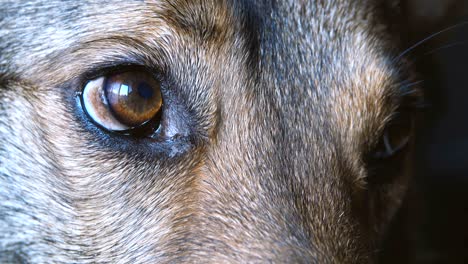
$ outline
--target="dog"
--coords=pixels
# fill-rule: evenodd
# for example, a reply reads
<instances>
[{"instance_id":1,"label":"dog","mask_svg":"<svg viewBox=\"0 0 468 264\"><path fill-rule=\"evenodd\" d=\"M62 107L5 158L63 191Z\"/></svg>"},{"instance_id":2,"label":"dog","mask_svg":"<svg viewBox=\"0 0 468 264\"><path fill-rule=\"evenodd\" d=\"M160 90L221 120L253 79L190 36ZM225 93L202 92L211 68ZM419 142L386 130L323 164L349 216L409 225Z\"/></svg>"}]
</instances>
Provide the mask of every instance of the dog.
<instances>
[{"instance_id":1,"label":"dog","mask_svg":"<svg viewBox=\"0 0 468 264\"><path fill-rule=\"evenodd\" d=\"M258 1L236 0L64 1L57 0L3 1L0 9L0 263L245 263L269 262L282 263L374 263L387 227L405 194L411 174L412 153L418 108L423 97L404 39L406 2L402 0Z\"/></svg>"}]
</instances>

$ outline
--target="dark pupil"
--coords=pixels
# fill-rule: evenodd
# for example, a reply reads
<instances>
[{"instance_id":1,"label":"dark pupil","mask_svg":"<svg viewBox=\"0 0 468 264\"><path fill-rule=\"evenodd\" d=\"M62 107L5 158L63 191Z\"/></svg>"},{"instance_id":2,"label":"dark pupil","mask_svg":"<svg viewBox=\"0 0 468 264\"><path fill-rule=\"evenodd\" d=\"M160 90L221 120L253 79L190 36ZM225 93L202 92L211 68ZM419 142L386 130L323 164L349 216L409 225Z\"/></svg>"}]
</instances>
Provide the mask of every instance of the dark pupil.
<instances>
[{"instance_id":1,"label":"dark pupil","mask_svg":"<svg viewBox=\"0 0 468 264\"><path fill-rule=\"evenodd\" d=\"M127 72L125 73L113 75L108 78L105 85L105 93L110 107L117 119L128 126L137 126L153 118L160 109L162 104L162 101L159 82L147 74L139 72Z\"/></svg>"},{"instance_id":2,"label":"dark pupil","mask_svg":"<svg viewBox=\"0 0 468 264\"><path fill-rule=\"evenodd\" d=\"M137 88L139 96L147 100L152 98L154 94L153 88L148 84L144 82L141 82L138 86Z\"/></svg>"}]
</instances>

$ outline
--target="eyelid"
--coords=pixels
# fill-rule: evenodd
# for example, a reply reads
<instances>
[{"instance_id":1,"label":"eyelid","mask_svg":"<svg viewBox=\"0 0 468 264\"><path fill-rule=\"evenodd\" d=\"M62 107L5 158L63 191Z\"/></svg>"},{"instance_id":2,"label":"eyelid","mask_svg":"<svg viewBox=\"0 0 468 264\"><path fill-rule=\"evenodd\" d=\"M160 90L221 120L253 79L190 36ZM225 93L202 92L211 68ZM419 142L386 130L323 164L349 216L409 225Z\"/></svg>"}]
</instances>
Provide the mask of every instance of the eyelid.
<instances>
[{"instance_id":1,"label":"eyelid","mask_svg":"<svg viewBox=\"0 0 468 264\"><path fill-rule=\"evenodd\" d=\"M389 138L388 131L386 130L383 135L384 145L388 154L392 155L403 149L409 142L410 140L410 136L404 138L404 140L397 146L392 146L392 145Z\"/></svg>"},{"instance_id":2,"label":"eyelid","mask_svg":"<svg viewBox=\"0 0 468 264\"><path fill-rule=\"evenodd\" d=\"M90 68L82 74L82 82L83 84L81 88L88 82L103 76L107 76L113 74L119 74L125 72L138 71L142 71L157 75L161 75L156 73L161 73L160 69L152 68L147 66L143 64L129 63L131 62L125 61L114 61L105 63L101 63L96 65L90 65Z\"/></svg>"}]
</instances>

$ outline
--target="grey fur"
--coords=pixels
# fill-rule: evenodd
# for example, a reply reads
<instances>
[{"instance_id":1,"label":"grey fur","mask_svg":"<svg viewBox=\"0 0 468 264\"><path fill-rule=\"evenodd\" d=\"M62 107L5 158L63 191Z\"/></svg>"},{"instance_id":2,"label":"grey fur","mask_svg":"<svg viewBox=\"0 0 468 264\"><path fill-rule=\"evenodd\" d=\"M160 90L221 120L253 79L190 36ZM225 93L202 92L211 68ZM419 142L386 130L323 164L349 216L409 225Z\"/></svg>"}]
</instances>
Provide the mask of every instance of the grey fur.
<instances>
[{"instance_id":1,"label":"grey fur","mask_svg":"<svg viewBox=\"0 0 468 264\"><path fill-rule=\"evenodd\" d=\"M0 7L0 262L51 263L123 263L224 262L359 263L372 262L387 223L396 210L405 191L411 162L408 158L398 165L404 169L389 182L378 186L367 184L370 173L363 155L377 143L390 117L399 106L402 82L411 81L405 61L392 61L398 54L398 42L391 34L383 14L386 3L371 0L291 1L170 0L166 1L3 1ZM168 103L165 115L167 142L145 144L115 137L95 128L83 114L75 99L89 73L105 66L131 63L162 70L170 80L165 95Z\"/></svg>"}]
</instances>

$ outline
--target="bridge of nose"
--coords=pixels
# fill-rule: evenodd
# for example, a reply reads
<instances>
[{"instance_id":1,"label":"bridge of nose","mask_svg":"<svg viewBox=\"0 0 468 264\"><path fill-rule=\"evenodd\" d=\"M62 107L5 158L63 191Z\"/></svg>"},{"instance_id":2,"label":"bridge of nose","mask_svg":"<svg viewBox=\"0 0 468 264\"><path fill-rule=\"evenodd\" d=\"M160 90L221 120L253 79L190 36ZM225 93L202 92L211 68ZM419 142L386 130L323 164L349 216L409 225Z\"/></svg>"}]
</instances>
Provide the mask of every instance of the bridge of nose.
<instances>
[{"instance_id":1,"label":"bridge of nose","mask_svg":"<svg viewBox=\"0 0 468 264\"><path fill-rule=\"evenodd\" d=\"M351 251L360 251L349 238L356 231L350 221L351 213L348 191L339 175L341 171L331 127L327 92L323 87L334 82L326 77L336 54L327 53L328 48L320 47L329 44L324 35L314 41L310 32L306 32L311 25L305 22L308 17L293 18L272 10L267 21L263 20L259 34L258 54L256 67L241 67L241 72L236 72L236 77L225 79L242 79L236 84L228 83L221 94L220 123L216 136L209 147L198 185L200 207L196 213L197 219L194 231L203 242L219 249L219 259L228 256L235 259L306 260L324 260L325 255L343 260Z\"/></svg>"},{"instance_id":2,"label":"bridge of nose","mask_svg":"<svg viewBox=\"0 0 468 264\"><path fill-rule=\"evenodd\" d=\"M243 16L225 21L237 21L235 25L219 24L218 33L225 27L235 30L223 35L222 50L216 54L218 60L211 60L215 74L206 73L207 77L216 76L218 80L215 84L217 125L204 151L202 165L197 169L194 184L189 187L194 189L186 225L177 226L189 237L183 243L189 251L203 259L210 258L242 260L250 259L291 260L297 258L321 260L359 258L365 259L365 242L357 242L355 238L363 238L352 212L352 186L343 176L354 172L344 157L342 148L354 134L346 129L353 118L355 105L366 104L365 97L376 98L369 89L359 88L360 77L355 70L367 67L374 61L372 55L364 53L365 45L355 45L360 41L365 42L365 36L360 34L359 25L345 24L356 19L354 6L343 1L331 4L320 1L294 4L290 1L279 1L271 5L260 2L250 5L259 5L233 14ZM354 63L353 54L361 59ZM341 24L331 18L343 19Z\"/></svg>"}]
</instances>

